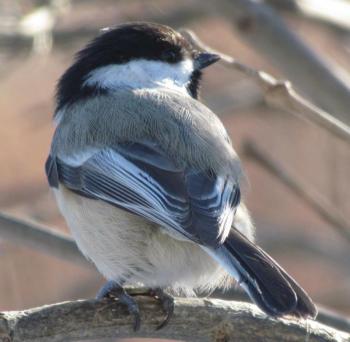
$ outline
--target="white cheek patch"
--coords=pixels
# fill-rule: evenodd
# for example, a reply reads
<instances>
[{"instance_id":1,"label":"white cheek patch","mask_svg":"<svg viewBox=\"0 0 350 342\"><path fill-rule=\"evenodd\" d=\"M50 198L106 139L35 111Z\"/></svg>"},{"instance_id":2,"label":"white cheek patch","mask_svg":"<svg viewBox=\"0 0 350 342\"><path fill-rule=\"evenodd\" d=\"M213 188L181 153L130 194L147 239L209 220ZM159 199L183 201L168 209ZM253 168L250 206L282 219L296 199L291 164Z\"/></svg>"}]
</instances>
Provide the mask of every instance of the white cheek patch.
<instances>
[{"instance_id":1,"label":"white cheek patch","mask_svg":"<svg viewBox=\"0 0 350 342\"><path fill-rule=\"evenodd\" d=\"M98 68L90 72L87 76L83 84L83 85L96 86L101 88L113 90L123 87L142 89L143 88L152 88L163 87L170 88L188 93L186 87L187 87L194 69L192 61L188 59L175 64L170 64L165 62L155 61L151 61L143 59L133 61L119 65L110 65Z\"/></svg>"}]
</instances>

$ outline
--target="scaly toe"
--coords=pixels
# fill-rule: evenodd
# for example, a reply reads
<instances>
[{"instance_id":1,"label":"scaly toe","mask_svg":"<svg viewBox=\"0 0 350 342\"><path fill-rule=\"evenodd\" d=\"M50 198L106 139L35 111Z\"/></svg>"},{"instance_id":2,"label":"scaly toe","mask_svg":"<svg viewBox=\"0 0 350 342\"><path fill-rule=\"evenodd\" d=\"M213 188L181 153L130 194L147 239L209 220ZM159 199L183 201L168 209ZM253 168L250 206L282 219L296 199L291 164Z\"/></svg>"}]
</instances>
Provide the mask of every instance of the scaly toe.
<instances>
[{"instance_id":1,"label":"scaly toe","mask_svg":"<svg viewBox=\"0 0 350 342\"><path fill-rule=\"evenodd\" d=\"M159 330L165 327L169 322L174 312L174 298L166 293L161 289L159 288L155 288L157 289L151 289L150 294L160 302L164 311L166 315L165 318L161 324L160 323L156 329L157 330Z\"/></svg>"},{"instance_id":2,"label":"scaly toe","mask_svg":"<svg viewBox=\"0 0 350 342\"><path fill-rule=\"evenodd\" d=\"M97 299L108 298L115 298L119 300L123 304L127 307L129 314L133 316L134 320L133 329L135 332L139 330L141 325L141 319L138 305L134 298L127 293L117 282L112 281L108 281L99 291L96 297Z\"/></svg>"}]
</instances>

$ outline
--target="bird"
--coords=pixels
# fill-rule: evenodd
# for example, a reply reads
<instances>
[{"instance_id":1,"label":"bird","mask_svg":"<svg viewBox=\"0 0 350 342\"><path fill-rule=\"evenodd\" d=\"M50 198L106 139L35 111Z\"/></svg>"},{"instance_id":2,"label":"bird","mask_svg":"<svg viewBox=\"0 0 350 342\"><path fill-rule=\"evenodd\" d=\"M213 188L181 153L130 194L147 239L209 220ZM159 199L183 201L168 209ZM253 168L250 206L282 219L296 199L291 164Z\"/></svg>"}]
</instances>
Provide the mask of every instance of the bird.
<instances>
[{"instance_id":1,"label":"bird","mask_svg":"<svg viewBox=\"0 0 350 342\"><path fill-rule=\"evenodd\" d=\"M113 297L125 304L134 319L134 330L140 329L140 315L137 303L124 287L128 284L140 284L146 288L148 294L160 301L166 316L159 328L167 325L174 309L173 293L189 296L210 292L217 288L227 288L237 284L245 290L251 299L262 311L273 317L290 316L301 318L315 318L317 310L310 297L283 268L255 243L252 219L241 195L244 173L239 158L221 121L199 98L203 69L219 61L219 55L206 51L200 51L187 39L174 29L161 24L145 22L128 22L110 28L104 29L76 55L74 61L58 81L54 117L55 129L49 154L45 165L47 177L59 207L81 252L92 262L107 281L97 294L98 299Z\"/></svg>"}]
</instances>

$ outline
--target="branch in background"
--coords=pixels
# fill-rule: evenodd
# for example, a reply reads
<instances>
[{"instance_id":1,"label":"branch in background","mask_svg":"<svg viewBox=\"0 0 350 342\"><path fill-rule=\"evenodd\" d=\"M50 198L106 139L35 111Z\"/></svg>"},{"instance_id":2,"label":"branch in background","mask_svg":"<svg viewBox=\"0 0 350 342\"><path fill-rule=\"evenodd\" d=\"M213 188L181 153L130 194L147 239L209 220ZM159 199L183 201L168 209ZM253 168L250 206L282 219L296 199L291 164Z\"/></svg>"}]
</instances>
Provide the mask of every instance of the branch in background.
<instances>
[{"instance_id":1,"label":"branch in background","mask_svg":"<svg viewBox=\"0 0 350 342\"><path fill-rule=\"evenodd\" d=\"M74 241L66 235L38 225L23 221L8 215L0 213L0 237L20 246L28 247L33 249L58 258L64 260L87 267L93 267L83 256L78 249Z\"/></svg>"},{"instance_id":2,"label":"branch in background","mask_svg":"<svg viewBox=\"0 0 350 342\"><path fill-rule=\"evenodd\" d=\"M338 267L342 267L344 270L349 271L350 259L350 253L349 248L339 246L338 242L314 238L314 234L310 235L295 233L292 229L287 232L283 232L283 234L276 234L275 231L267 232L265 231L263 235L258 238L259 243L265 249L274 253L285 253L286 250L291 251L294 253L303 253L312 256L321 263L326 261L332 263Z\"/></svg>"},{"instance_id":3,"label":"branch in background","mask_svg":"<svg viewBox=\"0 0 350 342\"><path fill-rule=\"evenodd\" d=\"M314 19L319 20L346 30L350 30L350 5L349 1L345 0L321 0L323 1L315 0L286 0L282 1L278 0L264 0L272 6L279 9L296 11L310 18Z\"/></svg>"},{"instance_id":4,"label":"branch in background","mask_svg":"<svg viewBox=\"0 0 350 342\"><path fill-rule=\"evenodd\" d=\"M349 333L350 331L350 318L340 314L334 311L327 308L322 307L318 307L319 311L317 319L317 321L329 326L331 326L335 328Z\"/></svg>"},{"instance_id":5,"label":"branch in background","mask_svg":"<svg viewBox=\"0 0 350 342\"><path fill-rule=\"evenodd\" d=\"M128 315L125 306L117 301L105 300L101 301L91 300L82 300L50 305L23 311L0 313L0 340L11 342L24 341L48 342L113 337L146 337L198 341L214 341L218 342L229 341L251 342L264 340L269 341L304 341L344 342L350 339L349 335L314 321L275 319L268 317L253 305L244 303L224 301L216 299L176 299L174 314L166 328L156 331L156 328L164 318L164 314L156 300L137 295L136 299L140 307L142 319L141 329L137 334L132 331L132 317Z\"/></svg>"},{"instance_id":6,"label":"branch in background","mask_svg":"<svg viewBox=\"0 0 350 342\"><path fill-rule=\"evenodd\" d=\"M200 6L196 3L190 3L185 7L180 7L173 11L169 12L161 12L161 14L155 14L151 11L146 13L143 18L143 20L156 22L176 27L188 24L195 19L199 19L207 17L211 14L205 6ZM83 25L75 28L67 29L61 29L53 27L50 33L52 35L54 47L59 48L72 47L78 41L91 39L96 36L102 27L107 25L116 25L118 22L113 21L109 18L107 22L98 22L94 28L89 22L89 26ZM33 44L33 38L30 36L18 31L18 22L15 22L14 25L10 29L4 30L0 28L0 47L4 50L9 50L14 54L22 52L28 52ZM132 11L126 14L130 21L134 20L139 20L139 13L136 14ZM115 17L119 17L120 14L117 7L115 7L115 15L111 16L115 21ZM0 17L0 26L1 24L1 15Z\"/></svg>"},{"instance_id":7,"label":"branch in background","mask_svg":"<svg viewBox=\"0 0 350 342\"><path fill-rule=\"evenodd\" d=\"M284 169L265 152L262 152L252 141L247 141L243 146L242 151L245 156L250 158L257 162L283 183L298 196L301 198L316 212L327 222L331 224L331 226L349 242L350 242L350 226L346 219L317 193L310 188L310 187L299 180Z\"/></svg>"},{"instance_id":8,"label":"branch in background","mask_svg":"<svg viewBox=\"0 0 350 342\"><path fill-rule=\"evenodd\" d=\"M297 0L296 3L297 6L300 11L307 16L324 21L348 30L350 29L350 5L349 1L341 0L322 0L322 3L318 0Z\"/></svg>"},{"instance_id":9,"label":"branch in background","mask_svg":"<svg viewBox=\"0 0 350 342\"><path fill-rule=\"evenodd\" d=\"M10 216L0 212L0 238L16 245L27 247L51 256L85 267L93 267L83 256L70 236L51 229ZM346 251L333 248L327 249L330 245L324 246L320 246L320 241L316 244L314 240L309 240L304 236L302 239L297 235L290 234L282 238L272 234L268 236L265 234L262 238L261 243L269 250L278 251L279 247L287 245L290 248L298 248L322 257L341 265L347 267L349 263L349 257ZM247 152L245 148L243 155Z\"/></svg>"},{"instance_id":10,"label":"branch in background","mask_svg":"<svg viewBox=\"0 0 350 342\"><path fill-rule=\"evenodd\" d=\"M297 9L295 0L282 0L284 1L278 0L264 0L264 2L275 8L279 10L291 10L295 11Z\"/></svg>"},{"instance_id":11,"label":"branch in background","mask_svg":"<svg viewBox=\"0 0 350 342\"><path fill-rule=\"evenodd\" d=\"M271 8L260 1L250 0L223 0L215 3L215 8L231 22L233 23L238 32L239 36L246 40L252 47L258 51L268 59L272 65L276 65L294 85L298 89L315 103L341 120L347 123L350 123L349 107L350 109L350 85L335 74L333 67L319 56L288 28L278 14Z\"/></svg>"},{"instance_id":12,"label":"branch in background","mask_svg":"<svg viewBox=\"0 0 350 342\"><path fill-rule=\"evenodd\" d=\"M238 71L242 73L254 81L261 89L267 104L280 109L286 110L291 113L308 120L326 129L336 136L350 143L350 127L314 105L301 96L296 92L288 81L277 80L271 75L265 72L256 70L248 66L237 61L232 57L217 51L207 46L191 31L187 29L182 29L181 33L191 41L193 45L199 49L213 52L219 54L222 58L221 62L226 66Z\"/></svg>"}]
</instances>

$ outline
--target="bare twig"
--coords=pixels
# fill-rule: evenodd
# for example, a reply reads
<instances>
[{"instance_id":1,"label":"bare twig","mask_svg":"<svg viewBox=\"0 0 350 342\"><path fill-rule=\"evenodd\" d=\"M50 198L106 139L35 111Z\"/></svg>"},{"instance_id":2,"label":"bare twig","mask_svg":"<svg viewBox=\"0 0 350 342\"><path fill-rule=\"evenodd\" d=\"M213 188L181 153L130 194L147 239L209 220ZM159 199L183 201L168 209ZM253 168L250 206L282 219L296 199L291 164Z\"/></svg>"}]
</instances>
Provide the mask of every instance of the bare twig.
<instances>
[{"instance_id":1,"label":"bare twig","mask_svg":"<svg viewBox=\"0 0 350 342\"><path fill-rule=\"evenodd\" d=\"M296 2L298 9L307 16L324 21L348 30L350 29L350 3L345 0L323 0L321 4L318 0L297 0Z\"/></svg>"},{"instance_id":2,"label":"bare twig","mask_svg":"<svg viewBox=\"0 0 350 342\"><path fill-rule=\"evenodd\" d=\"M350 333L350 318L340 314L328 308L323 307L318 304L317 307L318 309L317 322L330 326L335 329ZM212 295L212 297L221 299L225 300L236 301L242 302L241 301L250 303L250 299L246 293L238 288L232 288L228 291L216 290Z\"/></svg>"},{"instance_id":3,"label":"bare twig","mask_svg":"<svg viewBox=\"0 0 350 342\"><path fill-rule=\"evenodd\" d=\"M283 252L287 249L296 252L303 252L315 258L322 263L322 260L333 263L333 264L343 268L345 272L349 272L350 256L350 252L348 248L342 247L339 246L338 242L320 239L316 239L314 235L311 236L299 233L296 233L291 230L280 235L273 232L265 232L259 239L259 244L266 249L275 253Z\"/></svg>"},{"instance_id":4,"label":"bare twig","mask_svg":"<svg viewBox=\"0 0 350 342\"><path fill-rule=\"evenodd\" d=\"M319 311L317 319L317 321L329 326L331 326L337 329L350 333L350 318L340 314L334 311L327 308L322 307L318 307Z\"/></svg>"},{"instance_id":5,"label":"bare twig","mask_svg":"<svg viewBox=\"0 0 350 342\"><path fill-rule=\"evenodd\" d=\"M199 7L197 3L189 3L188 6L180 7L173 11L169 12L161 12L161 14L156 14L153 12L145 13L143 20L148 21L152 21L161 23L176 27L177 26L185 25L194 20L204 18L210 15L210 11L204 6ZM70 47L77 41L89 39L97 35L102 25L106 25L105 21L101 21L94 27L91 25L81 25L81 26L68 29L53 28L51 33L53 39L54 47L58 47L61 49L66 47ZM32 45L32 39L27 35L25 35L17 30L15 26L4 32L0 27L0 48L7 50L9 49L15 53L24 52L28 51ZM115 7L115 15L111 16L113 20L108 19L106 24L115 25L115 17L120 15L118 7ZM139 14L135 15L132 11L125 13L129 20L139 20Z\"/></svg>"},{"instance_id":6,"label":"bare twig","mask_svg":"<svg viewBox=\"0 0 350 342\"><path fill-rule=\"evenodd\" d=\"M222 0L219 4L215 3L216 8L232 22L241 37L251 44L251 46L265 56L269 61L280 69L293 84L294 86L309 98L316 104L346 123L350 122L349 108L350 108L350 84L335 74L335 68L328 62L323 59L288 28L278 14L270 7L261 1L249 0Z\"/></svg>"},{"instance_id":7,"label":"bare twig","mask_svg":"<svg viewBox=\"0 0 350 342\"><path fill-rule=\"evenodd\" d=\"M350 30L350 3L346 0L325 0L321 1L315 0L286 0L282 1L278 0L266 0L272 6L281 9L285 9L289 10L296 11L310 18L318 20L335 26L346 30Z\"/></svg>"},{"instance_id":8,"label":"bare twig","mask_svg":"<svg viewBox=\"0 0 350 342\"><path fill-rule=\"evenodd\" d=\"M42 227L35 224L23 221L6 214L0 213L0 237L17 244L21 246L25 246L44 253L81 265L92 267L83 256L78 249L74 241L66 235L52 230L48 228Z\"/></svg>"},{"instance_id":9,"label":"bare twig","mask_svg":"<svg viewBox=\"0 0 350 342\"><path fill-rule=\"evenodd\" d=\"M212 49L203 43L191 30L184 29L180 32L189 39L197 48L219 54L222 58L222 63L227 66L242 73L255 81L262 91L267 104L288 111L312 122L326 129L338 137L345 140L350 143L350 127L314 105L301 96L296 92L288 81L284 81L278 80L271 75L263 71L259 71L239 62L232 57Z\"/></svg>"},{"instance_id":10,"label":"bare twig","mask_svg":"<svg viewBox=\"0 0 350 342\"><path fill-rule=\"evenodd\" d=\"M299 341L303 340L336 342L349 341L350 335L313 321L279 319L277 320L266 316L253 305L249 304L215 299L189 299L177 298L175 302L175 310L174 315L166 328L156 331L156 327L165 318L157 302L147 297L137 296L136 298L139 304L142 317L141 331L137 333L132 332L132 318L127 314L124 306L118 302L106 301L84 300L61 303L23 311L11 312L4 312L0 314L0 337L1 341L13 342L17 341L26 342L32 341L39 342L51 342L89 339L94 338L139 336L144 337L176 339L195 341L241 341Z\"/></svg>"},{"instance_id":11,"label":"bare twig","mask_svg":"<svg viewBox=\"0 0 350 342\"><path fill-rule=\"evenodd\" d=\"M265 152L263 152L253 143L249 141L244 144L243 149L244 155L251 158L256 161L283 183L291 190L302 199L327 222L331 224L334 229L350 242L350 225L340 212L338 212L323 198L316 192L311 189L310 187L299 180L284 169Z\"/></svg>"}]
</instances>

